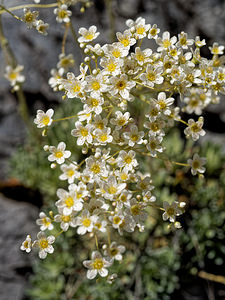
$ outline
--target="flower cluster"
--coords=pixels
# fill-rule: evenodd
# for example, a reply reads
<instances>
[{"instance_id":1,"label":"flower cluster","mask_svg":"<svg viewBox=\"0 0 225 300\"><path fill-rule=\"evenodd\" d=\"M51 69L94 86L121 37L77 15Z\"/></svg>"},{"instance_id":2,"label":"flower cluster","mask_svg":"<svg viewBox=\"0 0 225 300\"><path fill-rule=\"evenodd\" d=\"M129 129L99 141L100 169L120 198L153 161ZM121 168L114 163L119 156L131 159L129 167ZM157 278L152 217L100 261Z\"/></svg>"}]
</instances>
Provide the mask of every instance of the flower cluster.
<instances>
[{"instance_id":1,"label":"flower cluster","mask_svg":"<svg viewBox=\"0 0 225 300\"><path fill-rule=\"evenodd\" d=\"M179 93L182 110L188 113L195 113L199 115L205 106L219 101L219 93L224 93L225 71L221 57L224 47L215 43L210 49L213 56L211 60L201 57L200 49L206 42L198 37L191 39L183 31L177 36L170 36L170 32L164 32L160 38L160 29L155 25L145 24L145 20L140 17L136 20L128 20L126 23L128 27L123 33L117 32L118 41L111 44L94 44L94 41L99 35L95 26L79 29L78 43L86 56L80 67L80 72L77 76L62 65L62 57L49 83L53 89L63 91L65 99L80 98L84 108L75 115L64 119L77 117L70 135L81 149L86 158L80 162L73 161L71 152L67 150L64 142L60 142L57 147L45 145L44 150L51 152L47 159L62 170L59 180L68 181L68 189L57 189L56 215L51 214L48 218L43 212L37 222L42 227L37 240L33 243L39 247L39 256L43 258L54 251L51 244L54 240L53 236L47 237L42 232L47 229L51 231L53 222L60 223L61 231L67 231L69 227L74 227L78 235L88 235L94 238L96 245L90 260L84 261L84 266L88 268L87 277L92 280L98 274L103 277L108 276L108 269L115 260L121 260L126 247L111 240L110 235L112 229L122 236L125 231L131 233L138 229L141 233L145 228L145 222L149 213L149 207L163 210L162 218L176 228L180 228L181 224L177 219L184 211L185 203L177 201L170 203L165 202L158 206L153 192L154 184L150 173L143 172L140 163L140 157L145 156L153 159L157 158L168 161L163 143L169 128L173 127L175 122L180 122L185 126L184 133L186 137L196 141L205 134L203 127L203 117L199 116L198 120L190 119L186 121L181 119L180 108L175 104ZM205 171L205 159L194 154L193 159L189 159L187 163L172 162L172 163L191 168L192 175L201 174ZM45 113L38 110L35 122L39 128L46 127L52 124L53 111L49 110ZM138 116L132 115L130 108L131 102L144 103L144 118L139 121ZM151 48L142 49L143 39L154 40L157 46L156 51ZM108 245L104 244L100 253L98 236L108 236ZM31 242L29 236L23 244L23 250L30 249ZM71 67L72 56L67 57L67 66Z\"/></svg>"}]
</instances>

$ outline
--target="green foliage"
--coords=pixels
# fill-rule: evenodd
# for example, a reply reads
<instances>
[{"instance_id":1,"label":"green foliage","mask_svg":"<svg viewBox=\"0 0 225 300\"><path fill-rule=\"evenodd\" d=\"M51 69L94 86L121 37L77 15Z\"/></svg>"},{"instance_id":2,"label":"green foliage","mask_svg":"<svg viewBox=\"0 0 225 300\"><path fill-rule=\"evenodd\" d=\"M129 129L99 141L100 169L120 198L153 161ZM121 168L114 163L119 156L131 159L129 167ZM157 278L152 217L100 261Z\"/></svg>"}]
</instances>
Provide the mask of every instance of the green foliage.
<instances>
[{"instance_id":1,"label":"green foliage","mask_svg":"<svg viewBox=\"0 0 225 300\"><path fill-rule=\"evenodd\" d=\"M51 133L44 137L41 136L41 131L35 128L37 136L29 135L24 146L19 148L12 158L10 164L10 176L19 179L23 185L33 189L39 189L41 193L45 196L45 200L48 198L50 202L54 201L56 189L59 183L63 186L65 182L59 180L60 169L50 170L50 163L47 158L48 154L42 150L45 144L57 146L60 141L64 141L69 149L73 149L73 160L78 160L80 155L80 151L77 147L75 139L64 133L67 133L74 128L74 123L76 118L73 119L70 119L63 122L57 122L51 128ZM63 116L71 116L76 114L80 109L81 104L76 98L73 101L67 102L57 108L54 117L55 119L60 118ZM75 148L78 151L74 151Z\"/></svg>"}]
</instances>

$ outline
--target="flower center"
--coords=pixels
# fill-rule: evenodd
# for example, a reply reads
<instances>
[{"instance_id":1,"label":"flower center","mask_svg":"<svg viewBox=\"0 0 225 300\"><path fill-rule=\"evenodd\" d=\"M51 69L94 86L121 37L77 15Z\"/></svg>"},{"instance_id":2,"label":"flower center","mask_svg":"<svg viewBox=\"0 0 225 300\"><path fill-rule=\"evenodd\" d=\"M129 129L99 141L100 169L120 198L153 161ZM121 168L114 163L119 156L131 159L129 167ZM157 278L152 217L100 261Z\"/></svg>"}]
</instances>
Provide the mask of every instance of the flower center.
<instances>
[{"instance_id":1,"label":"flower center","mask_svg":"<svg viewBox=\"0 0 225 300\"><path fill-rule=\"evenodd\" d=\"M72 170L68 170L67 172L67 176L70 177L72 177L73 176L75 172Z\"/></svg>"},{"instance_id":2,"label":"flower center","mask_svg":"<svg viewBox=\"0 0 225 300\"><path fill-rule=\"evenodd\" d=\"M12 72L9 76L9 77L11 80L15 80L17 77L17 73L16 72Z\"/></svg>"},{"instance_id":3,"label":"flower center","mask_svg":"<svg viewBox=\"0 0 225 300\"><path fill-rule=\"evenodd\" d=\"M85 36L85 39L90 40L92 40L94 38L94 34L87 32L89 33L85 34L84 38Z\"/></svg>"},{"instance_id":4,"label":"flower center","mask_svg":"<svg viewBox=\"0 0 225 300\"><path fill-rule=\"evenodd\" d=\"M121 222L121 218L117 216L116 215L113 219L113 223L115 224L119 224Z\"/></svg>"},{"instance_id":5,"label":"flower center","mask_svg":"<svg viewBox=\"0 0 225 300\"><path fill-rule=\"evenodd\" d=\"M88 227L91 225L91 220L89 218L85 218L85 220L84 218L82 222L83 226Z\"/></svg>"},{"instance_id":6,"label":"flower center","mask_svg":"<svg viewBox=\"0 0 225 300\"><path fill-rule=\"evenodd\" d=\"M196 133L199 132L200 129L198 125L197 124L193 124L191 127L191 130Z\"/></svg>"},{"instance_id":7,"label":"flower center","mask_svg":"<svg viewBox=\"0 0 225 300\"><path fill-rule=\"evenodd\" d=\"M99 165L97 164L93 164L91 168L91 171L96 174L98 174L100 171L101 170Z\"/></svg>"},{"instance_id":8,"label":"flower center","mask_svg":"<svg viewBox=\"0 0 225 300\"><path fill-rule=\"evenodd\" d=\"M154 36L158 33L157 32L156 28L152 28L150 31L150 33L153 37Z\"/></svg>"},{"instance_id":9,"label":"flower center","mask_svg":"<svg viewBox=\"0 0 225 300\"><path fill-rule=\"evenodd\" d=\"M124 162L127 164L130 164L132 162L132 158L128 155L124 158Z\"/></svg>"},{"instance_id":10,"label":"flower center","mask_svg":"<svg viewBox=\"0 0 225 300\"><path fill-rule=\"evenodd\" d=\"M97 107L99 103L99 101L97 99L93 98L91 100L91 104L93 107Z\"/></svg>"},{"instance_id":11,"label":"flower center","mask_svg":"<svg viewBox=\"0 0 225 300\"><path fill-rule=\"evenodd\" d=\"M48 247L48 243L47 239L41 239L39 242L39 247L42 249L44 249Z\"/></svg>"},{"instance_id":12,"label":"flower center","mask_svg":"<svg viewBox=\"0 0 225 300\"><path fill-rule=\"evenodd\" d=\"M107 137L108 138L106 134L102 134L100 137L100 140L103 142L107 141Z\"/></svg>"},{"instance_id":13,"label":"flower center","mask_svg":"<svg viewBox=\"0 0 225 300\"><path fill-rule=\"evenodd\" d=\"M142 26L141 26L136 29L136 33L141 35L142 34L145 32L145 28Z\"/></svg>"},{"instance_id":14,"label":"flower center","mask_svg":"<svg viewBox=\"0 0 225 300\"><path fill-rule=\"evenodd\" d=\"M111 256L113 256L117 255L118 251L118 249L114 248L110 248L110 252Z\"/></svg>"},{"instance_id":15,"label":"flower center","mask_svg":"<svg viewBox=\"0 0 225 300\"><path fill-rule=\"evenodd\" d=\"M66 223L70 222L71 218L72 217L63 215L61 218L62 221Z\"/></svg>"},{"instance_id":16,"label":"flower center","mask_svg":"<svg viewBox=\"0 0 225 300\"><path fill-rule=\"evenodd\" d=\"M88 134L88 130L84 128L82 128L80 132L83 137L86 137Z\"/></svg>"},{"instance_id":17,"label":"flower center","mask_svg":"<svg viewBox=\"0 0 225 300\"><path fill-rule=\"evenodd\" d=\"M66 206L70 208L71 207L74 205L74 201L72 197L70 197L72 196L68 197L65 201Z\"/></svg>"},{"instance_id":18,"label":"flower center","mask_svg":"<svg viewBox=\"0 0 225 300\"><path fill-rule=\"evenodd\" d=\"M98 258L96 259L95 259L92 265L94 269L95 269L99 270L103 268L104 264L102 259Z\"/></svg>"},{"instance_id":19,"label":"flower center","mask_svg":"<svg viewBox=\"0 0 225 300\"><path fill-rule=\"evenodd\" d=\"M139 215L140 213L140 209L139 205L135 205L131 206L131 213L134 215Z\"/></svg>"},{"instance_id":20,"label":"flower center","mask_svg":"<svg viewBox=\"0 0 225 300\"><path fill-rule=\"evenodd\" d=\"M63 155L62 151L56 151L55 154L56 159L57 158L61 158Z\"/></svg>"},{"instance_id":21,"label":"flower center","mask_svg":"<svg viewBox=\"0 0 225 300\"><path fill-rule=\"evenodd\" d=\"M170 40L167 39L163 41L163 44L164 48L167 48L171 45Z\"/></svg>"},{"instance_id":22,"label":"flower center","mask_svg":"<svg viewBox=\"0 0 225 300\"><path fill-rule=\"evenodd\" d=\"M148 72L147 77L149 81L153 81L157 78L156 77L154 73L149 73Z\"/></svg>"},{"instance_id":23,"label":"flower center","mask_svg":"<svg viewBox=\"0 0 225 300\"><path fill-rule=\"evenodd\" d=\"M107 67L109 72L111 72L115 71L116 67L116 65L112 62L110 63L109 63Z\"/></svg>"},{"instance_id":24,"label":"flower center","mask_svg":"<svg viewBox=\"0 0 225 300\"><path fill-rule=\"evenodd\" d=\"M112 51L113 56L117 58L119 58L121 55L120 51L117 49L116 49Z\"/></svg>"},{"instance_id":25,"label":"flower center","mask_svg":"<svg viewBox=\"0 0 225 300\"><path fill-rule=\"evenodd\" d=\"M169 216L173 216L175 212L174 208L170 207L170 209L169 207L167 211L166 211L168 215Z\"/></svg>"},{"instance_id":26,"label":"flower center","mask_svg":"<svg viewBox=\"0 0 225 300\"><path fill-rule=\"evenodd\" d=\"M117 89L122 90L126 87L126 85L124 81L119 81L116 85Z\"/></svg>"},{"instance_id":27,"label":"flower center","mask_svg":"<svg viewBox=\"0 0 225 300\"><path fill-rule=\"evenodd\" d=\"M129 46L129 42L130 43L128 38L123 38L123 40L121 40L121 42L125 47Z\"/></svg>"},{"instance_id":28,"label":"flower center","mask_svg":"<svg viewBox=\"0 0 225 300\"><path fill-rule=\"evenodd\" d=\"M44 116L42 119L42 121L41 121L43 125L46 125L44 126L48 125L50 120L48 116Z\"/></svg>"},{"instance_id":29,"label":"flower center","mask_svg":"<svg viewBox=\"0 0 225 300\"><path fill-rule=\"evenodd\" d=\"M118 191L117 190L114 186L110 186L108 190L109 194L114 194Z\"/></svg>"},{"instance_id":30,"label":"flower center","mask_svg":"<svg viewBox=\"0 0 225 300\"><path fill-rule=\"evenodd\" d=\"M73 87L73 92L79 92L81 88L79 84L74 84Z\"/></svg>"},{"instance_id":31,"label":"flower center","mask_svg":"<svg viewBox=\"0 0 225 300\"><path fill-rule=\"evenodd\" d=\"M98 81L94 81L92 84L93 91L94 90L99 90L100 89L100 85Z\"/></svg>"},{"instance_id":32,"label":"flower center","mask_svg":"<svg viewBox=\"0 0 225 300\"><path fill-rule=\"evenodd\" d=\"M200 161L193 161L193 164L192 165L194 169L198 169L200 165L199 162Z\"/></svg>"}]
</instances>

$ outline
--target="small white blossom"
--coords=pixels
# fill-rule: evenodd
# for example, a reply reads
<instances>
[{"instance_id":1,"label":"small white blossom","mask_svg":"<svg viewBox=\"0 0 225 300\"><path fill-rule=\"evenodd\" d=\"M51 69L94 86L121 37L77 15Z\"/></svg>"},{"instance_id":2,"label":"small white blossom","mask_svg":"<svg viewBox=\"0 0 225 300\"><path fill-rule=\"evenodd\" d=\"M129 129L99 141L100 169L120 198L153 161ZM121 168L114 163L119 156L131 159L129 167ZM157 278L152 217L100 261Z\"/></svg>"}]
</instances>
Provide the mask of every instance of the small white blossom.
<instances>
[{"instance_id":1,"label":"small white blossom","mask_svg":"<svg viewBox=\"0 0 225 300\"><path fill-rule=\"evenodd\" d=\"M57 148L54 146L50 146L49 148L49 152L52 153L48 156L48 160L52 162L55 161L59 164L60 164L64 163L65 159L69 158L71 156L71 152L67 150L65 150L66 148L66 144L64 142L60 142L57 147Z\"/></svg>"},{"instance_id":2,"label":"small white blossom","mask_svg":"<svg viewBox=\"0 0 225 300\"><path fill-rule=\"evenodd\" d=\"M39 257L42 259L46 258L46 257L48 253L51 254L54 252L54 249L52 245L54 243L55 239L55 237L51 235L51 236L46 237L45 233L41 231L37 235L37 240L34 241L33 246L33 247L37 248L35 247L39 248Z\"/></svg>"},{"instance_id":3,"label":"small white blossom","mask_svg":"<svg viewBox=\"0 0 225 300\"><path fill-rule=\"evenodd\" d=\"M78 32L78 33L82 36L78 38L78 42L81 43L87 43L92 41L97 38L100 33L98 31L97 33L97 28L96 26L93 26L89 27L89 29L87 29L83 27L80 28Z\"/></svg>"},{"instance_id":4,"label":"small white blossom","mask_svg":"<svg viewBox=\"0 0 225 300\"><path fill-rule=\"evenodd\" d=\"M37 124L37 128L42 128L46 126L50 126L51 125L53 121L52 117L54 113L54 110L53 109L49 109L45 112L41 110L38 110L37 113L35 120L34 118L34 123Z\"/></svg>"},{"instance_id":5,"label":"small white blossom","mask_svg":"<svg viewBox=\"0 0 225 300\"><path fill-rule=\"evenodd\" d=\"M165 210L165 211L162 216L163 220L165 221L169 219L170 222L175 222L176 218L176 216L178 216L182 214L182 213L178 206L178 202L174 201L171 205L167 202L165 201L163 204L163 206Z\"/></svg>"},{"instance_id":6,"label":"small white blossom","mask_svg":"<svg viewBox=\"0 0 225 300\"><path fill-rule=\"evenodd\" d=\"M105 277L108 275L108 271L106 268L110 266L111 266L112 262L107 260L103 257L102 256L99 251L93 251L91 256L91 260L87 260L83 262L83 265L90 270L87 271L87 278L90 279L94 279L97 275L98 273L101 277Z\"/></svg>"},{"instance_id":7,"label":"small white blossom","mask_svg":"<svg viewBox=\"0 0 225 300\"><path fill-rule=\"evenodd\" d=\"M40 226L40 230L43 231L47 229L50 230L52 230L54 227L50 218L46 216L47 215L43 212L40 212L39 217L41 218L36 220L36 224Z\"/></svg>"},{"instance_id":8,"label":"small white blossom","mask_svg":"<svg viewBox=\"0 0 225 300\"><path fill-rule=\"evenodd\" d=\"M202 157L201 156L200 158L198 154L194 154L193 159L188 159L187 163L190 165L191 169L191 171L192 175L196 175L198 173L202 174L203 173L204 173L206 169L202 166L206 163L206 158Z\"/></svg>"},{"instance_id":9,"label":"small white blossom","mask_svg":"<svg viewBox=\"0 0 225 300\"><path fill-rule=\"evenodd\" d=\"M26 251L27 253L31 252L32 244L31 236L29 235L28 234L25 240L22 244L20 248L22 251Z\"/></svg>"}]
</instances>

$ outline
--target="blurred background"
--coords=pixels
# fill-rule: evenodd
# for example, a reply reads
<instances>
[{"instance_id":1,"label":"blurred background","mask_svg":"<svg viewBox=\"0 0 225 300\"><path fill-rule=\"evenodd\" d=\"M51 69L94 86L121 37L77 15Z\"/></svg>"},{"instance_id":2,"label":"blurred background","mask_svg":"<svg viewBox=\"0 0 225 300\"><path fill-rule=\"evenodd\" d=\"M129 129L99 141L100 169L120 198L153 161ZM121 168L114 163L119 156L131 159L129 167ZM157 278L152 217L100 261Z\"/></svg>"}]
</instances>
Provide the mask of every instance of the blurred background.
<instances>
[{"instance_id":1,"label":"blurred background","mask_svg":"<svg viewBox=\"0 0 225 300\"><path fill-rule=\"evenodd\" d=\"M173 232L162 222L161 217L157 212L152 213L147 224L146 232L124 237L118 241L126 246L125 262L114 267L119 275L119 279L112 285L107 285L103 282L86 281L81 261L87 257L89 243L88 239L78 239L73 230L67 232L57 243L57 252L41 263L36 256L23 254L19 248L27 233L35 235L38 229L35 224L40 209L45 211L54 208L55 192L58 186L63 184L58 179L57 171L52 172L42 148L42 144L55 144L63 139L71 148L76 146L64 133L73 127L73 121L53 130L54 134L43 140L39 133L34 136L29 134L18 112L18 100L4 77L5 63L1 50L0 55L0 225L0 300L11 300L34 299L40 300L81 299L149 299L220 300L225 299L225 244L225 199L225 99L222 95L220 104L209 106L204 113L206 136L194 147L208 160L207 169L204 180L194 178L180 169L172 168L165 169L164 163L154 162L152 170L157 170L154 180L156 187L155 195L165 201L171 197L175 197L187 203L187 211L182 217L183 229ZM72 6L72 22L75 29L96 25L101 34L98 40L101 44L109 42L115 32L126 29L125 22L128 18L135 19L140 16L146 18L146 23L157 24L162 32L168 30L173 36L185 31L192 38L198 35L210 46L215 42L225 46L225 0L95 0L90 8L81 13L81 4ZM2 17L3 30L16 56L18 63L24 65L26 80L23 87L30 116L34 117L37 109L55 108L57 116L68 115L79 110L79 104L62 103L60 93L53 93L48 84L51 69L55 67L58 61L64 30L60 24L56 23L53 9L39 9L41 19L50 24L47 37L40 35L34 30L27 29L25 24L4 13ZM193 151L193 144L183 141L180 127L170 132L167 146L169 153L179 161L185 161ZM81 52L69 34L66 45L66 54L72 53L76 61L75 70L78 70L81 59ZM6 0L4 6L9 7L21 4L33 3L30 1ZM133 107L134 111L141 113L141 107ZM209 59L210 55L206 48L204 55ZM16 11L17 15L22 16L22 11ZM76 159L80 159L78 150ZM54 1L43 1L50 4Z\"/></svg>"}]
</instances>

